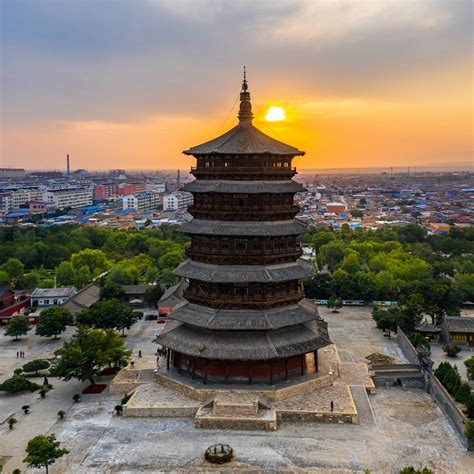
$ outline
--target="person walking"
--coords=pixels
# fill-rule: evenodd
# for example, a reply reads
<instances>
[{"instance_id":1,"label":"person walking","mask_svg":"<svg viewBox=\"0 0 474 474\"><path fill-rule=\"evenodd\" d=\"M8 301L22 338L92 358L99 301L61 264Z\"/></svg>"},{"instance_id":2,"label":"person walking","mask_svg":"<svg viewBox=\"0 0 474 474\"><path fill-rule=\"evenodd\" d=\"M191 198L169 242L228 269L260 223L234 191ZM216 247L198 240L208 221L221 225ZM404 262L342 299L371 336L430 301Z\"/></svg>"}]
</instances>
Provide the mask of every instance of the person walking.
<instances>
[{"instance_id":1,"label":"person walking","mask_svg":"<svg viewBox=\"0 0 474 474\"><path fill-rule=\"evenodd\" d=\"M19 358L19 354L18 350L16 354L17 358Z\"/></svg>"},{"instance_id":2,"label":"person walking","mask_svg":"<svg viewBox=\"0 0 474 474\"><path fill-rule=\"evenodd\" d=\"M332 413L334 410L334 401L331 401L330 404L330 408Z\"/></svg>"}]
</instances>

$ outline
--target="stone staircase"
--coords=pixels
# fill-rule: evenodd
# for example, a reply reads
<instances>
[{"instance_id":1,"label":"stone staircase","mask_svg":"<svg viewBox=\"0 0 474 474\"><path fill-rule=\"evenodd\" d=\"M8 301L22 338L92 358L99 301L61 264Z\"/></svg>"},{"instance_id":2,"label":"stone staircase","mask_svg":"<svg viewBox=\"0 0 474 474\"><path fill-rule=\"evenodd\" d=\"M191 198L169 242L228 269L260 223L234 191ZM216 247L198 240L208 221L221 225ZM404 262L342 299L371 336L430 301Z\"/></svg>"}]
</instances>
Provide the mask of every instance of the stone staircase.
<instances>
[{"instance_id":1,"label":"stone staircase","mask_svg":"<svg viewBox=\"0 0 474 474\"><path fill-rule=\"evenodd\" d=\"M203 404L198 410L195 417L195 423L198 428L221 429L254 430L277 430L277 419L276 412L269 403L263 400L262 397L255 393L247 393L230 391L228 392L218 392L214 397Z\"/></svg>"}]
</instances>

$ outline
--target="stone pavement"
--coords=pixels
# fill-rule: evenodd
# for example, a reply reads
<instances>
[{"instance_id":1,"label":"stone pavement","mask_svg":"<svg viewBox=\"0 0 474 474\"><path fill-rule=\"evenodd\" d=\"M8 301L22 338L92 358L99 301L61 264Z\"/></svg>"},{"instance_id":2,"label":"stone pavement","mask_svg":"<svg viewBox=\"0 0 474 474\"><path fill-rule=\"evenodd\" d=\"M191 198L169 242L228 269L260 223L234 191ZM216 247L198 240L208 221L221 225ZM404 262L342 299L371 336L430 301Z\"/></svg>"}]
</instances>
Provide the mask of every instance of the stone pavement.
<instances>
[{"instance_id":1,"label":"stone pavement","mask_svg":"<svg viewBox=\"0 0 474 474\"><path fill-rule=\"evenodd\" d=\"M474 455L465 453L442 415L426 393L416 390L403 391L397 388L387 390L383 388L370 397L377 423L362 421L360 425L307 423L284 423L276 432L257 431L199 430L191 419L127 418L112 416L113 402L105 401L79 404L72 407L65 421L54 426L54 431L72 453L52 467L52 474L67 473L82 474L111 472L117 473L174 471L179 472L202 472L211 469L203 463L204 450L210 445L220 442L230 444L236 452L235 468L255 472L269 471L286 472L308 471L326 473L359 472L369 468L375 473L397 473L403 467L409 465L431 467L436 473L463 474L474 472Z\"/></svg>"},{"instance_id":2,"label":"stone pavement","mask_svg":"<svg viewBox=\"0 0 474 474\"><path fill-rule=\"evenodd\" d=\"M14 468L25 469L21 461L25 456L25 448L28 440L36 435L55 431L56 427L67 420L58 421L57 412L61 410L67 411L66 420L73 406L72 396L76 393L80 393L87 384L73 379L67 383L49 376L49 382L54 386L53 390L49 391L45 399L40 398L38 391L33 393L28 392L16 395L0 392L0 423L12 413L18 421L13 430L9 430L7 423L0 425L0 465L4 464L4 472L10 473ZM4 329L0 328L0 382L12 375L15 368L19 368L27 362L39 358L51 358L56 350L74 333L75 329L71 327L57 340L34 335L34 328L18 342L4 335ZM141 320L128 331L126 339L127 346L135 348L134 352L137 356L139 347L145 356L153 356L157 346L152 341L159 329L155 321L145 321ZM113 396L107 393L99 395L82 395L80 405L99 400L107 400L111 414L116 403L120 400L121 396ZM25 415L21 409L22 405L30 405L31 414ZM26 355L25 359L16 359L16 352L21 350L25 351ZM108 383L112 377L104 377L100 382ZM33 379L36 383L42 384L42 378Z\"/></svg>"}]
</instances>

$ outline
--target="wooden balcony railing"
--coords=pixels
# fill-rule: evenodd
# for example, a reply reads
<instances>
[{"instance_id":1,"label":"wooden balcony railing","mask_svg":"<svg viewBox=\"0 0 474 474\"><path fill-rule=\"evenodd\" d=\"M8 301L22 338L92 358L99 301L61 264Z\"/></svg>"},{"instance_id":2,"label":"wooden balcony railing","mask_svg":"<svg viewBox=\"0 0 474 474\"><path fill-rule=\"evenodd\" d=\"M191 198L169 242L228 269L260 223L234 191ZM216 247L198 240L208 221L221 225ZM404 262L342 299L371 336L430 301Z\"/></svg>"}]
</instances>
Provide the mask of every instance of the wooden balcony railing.
<instances>
[{"instance_id":1,"label":"wooden balcony railing","mask_svg":"<svg viewBox=\"0 0 474 474\"><path fill-rule=\"evenodd\" d=\"M215 167L192 167L191 172L194 176L198 177L208 176L215 177L221 175L229 176L232 175L245 177L247 179L260 179L264 176L281 177L287 178L289 176L291 177L297 174L296 167L240 167L236 166L220 167L213 166Z\"/></svg>"},{"instance_id":2,"label":"wooden balcony railing","mask_svg":"<svg viewBox=\"0 0 474 474\"><path fill-rule=\"evenodd\" d=\"M280 306L288 304L293 304L305 297L303 291L296 291L272 295L254 295L250 296L228 295L217 295L213 294L207 295L193 291L188 288L183 295L190 302L216 308L225 309L237 309L246 308L263 309Z\"/></svg>"},{"instance_id":3,"label":"wooden balcony railing","mask_svg":"<svg viewBox=\"0 0 474 474\"><path fill-rule=\"evenodd\" d=\"M262 250L258 251L250 250L208 250L194 249L190 246L186 251L187 256L193 260L201 262L222 265L247 265L250 263L256 265L261 265L287 263L295 261L303 254L301 248L274 250Z\"/></svg>"}]
</instances>

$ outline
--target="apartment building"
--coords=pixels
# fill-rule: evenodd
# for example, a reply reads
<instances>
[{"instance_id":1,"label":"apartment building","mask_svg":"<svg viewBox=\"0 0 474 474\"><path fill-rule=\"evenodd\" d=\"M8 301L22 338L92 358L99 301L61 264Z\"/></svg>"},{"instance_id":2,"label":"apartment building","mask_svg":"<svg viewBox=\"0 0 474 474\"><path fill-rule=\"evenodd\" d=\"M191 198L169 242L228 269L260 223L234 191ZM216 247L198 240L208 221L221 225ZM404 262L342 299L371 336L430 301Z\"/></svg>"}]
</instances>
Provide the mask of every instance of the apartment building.
<instances>
[{"instance_id":1,"label":"apartment building","mask_svg":"<svg viewBox=\"0 0 474 474\"><path fill-rule=\"evenodd\" d=\"M122 198L123 208L125 210L133 210L141 212L151 210L156 210L161 203L161 197L159 193L151 192L138 192L138 193L127 195Z\"/></svg>"},{"instance_id":2,"label":"apartment building","mask_svg":"<svg viewBox=\"0 0 474 474\"><path fill-rule=\"evenodd\" d=\"M187 209L193 202L193 196L191 193L183 192L178 192L164 196L163 201L163 211L175 211L179 209Z\"/></svg>"},{"instance_id":3,"label":"apartment building","mask_svg":"<svg viewBox=\"0 0 474 474\"><path fill-rule=\"evenodd\" d=\"M91 205L93 194L92 188L63 188L61 189L49 189L43 193L43 200L49 208L63 209L66 208L76 208Z\"/></svg>"},{"instance_id":4,"label":"apartment building","mask_svg":"<svg viewBox=\"0 0 474 474\"><path fill-rule=\"evenodd\" d=\"M20 209L20 206L24 205L28 202L33 201L41 201L43 198L43 190L39 186L37 187L6 188L0 191L0 209L8 213Z\"/></svg>"}]
</instances>

